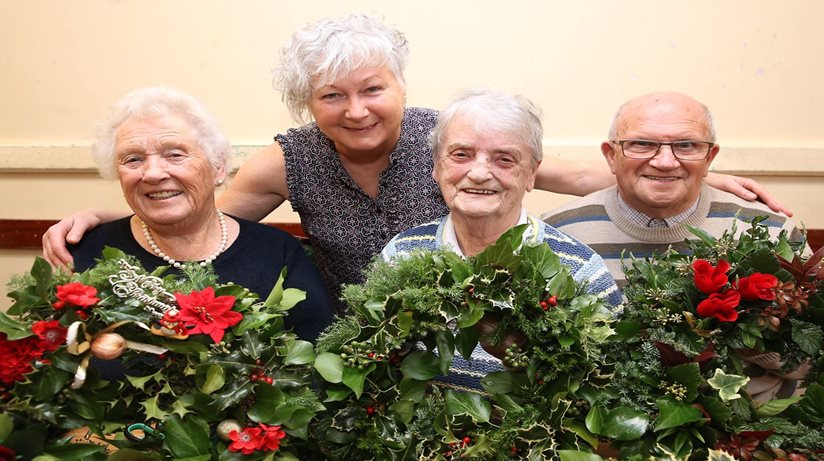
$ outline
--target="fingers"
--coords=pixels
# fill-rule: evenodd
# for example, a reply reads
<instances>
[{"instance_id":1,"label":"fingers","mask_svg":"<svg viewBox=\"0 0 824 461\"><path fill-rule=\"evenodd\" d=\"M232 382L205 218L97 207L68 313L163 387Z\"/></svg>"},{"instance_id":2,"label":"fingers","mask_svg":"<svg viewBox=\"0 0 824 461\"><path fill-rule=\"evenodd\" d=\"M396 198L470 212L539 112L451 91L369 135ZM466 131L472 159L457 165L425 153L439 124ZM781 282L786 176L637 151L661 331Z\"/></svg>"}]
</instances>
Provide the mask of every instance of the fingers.
<instances>
[{"instance_id":1,"label":"fingers","mask_svg":"<svg viewBox=\"0 0 824 461\"><path fill-rule=\"evenodd\" d=\"M67 219L59 222L48 229L42 238L43 250L43 255L46 260L55 267L70 270L73 262L73 258L66 246L66 239L67 235L71 229L71 220ZM72 243L78 242L80 238L74 237L76 239Z\"/></svg>"},{"instance_id":2,"label":"fingers","mask_svg":"<svg viewBox=\"0 0 824 461\"><path fill-rule=\"evenodd\" d=\"M745 193L735 193L743 198L750 200L760 200L765 204L773 211L783 213L789 217L793 217L793 213L781 202L771 194L762 186L757 181L746 178L737 178L737 184Z\"/></svg>"}]
</instances>

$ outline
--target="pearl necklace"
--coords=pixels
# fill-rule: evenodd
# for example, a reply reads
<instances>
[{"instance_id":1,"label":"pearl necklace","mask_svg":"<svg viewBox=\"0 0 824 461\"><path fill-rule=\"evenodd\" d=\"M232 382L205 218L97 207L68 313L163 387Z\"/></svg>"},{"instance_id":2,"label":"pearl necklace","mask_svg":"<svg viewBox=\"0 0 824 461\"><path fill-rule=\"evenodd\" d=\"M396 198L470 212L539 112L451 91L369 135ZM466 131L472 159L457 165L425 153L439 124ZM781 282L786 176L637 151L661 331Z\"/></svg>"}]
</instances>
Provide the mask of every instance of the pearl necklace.
<instances>
[{"instance_id":1,"label":"pearl necklace","mask_svg":"<svg viewBox=\"0 0 824 461\"><path fill-rule=\"evenodd\" d=\"M146 241L154 253L176 269L185 269L188 265L178 261L164 253L158 246L152 236L151 232L145 222L140 220L143 234ZM218 256L224 252L227 246L228 238L228 231L224 215L219 209L217 211L221 233L221 240L217 251L204 260L198 263L202 267L203 267L215 260Z\"/></svg>"}]
</instances>

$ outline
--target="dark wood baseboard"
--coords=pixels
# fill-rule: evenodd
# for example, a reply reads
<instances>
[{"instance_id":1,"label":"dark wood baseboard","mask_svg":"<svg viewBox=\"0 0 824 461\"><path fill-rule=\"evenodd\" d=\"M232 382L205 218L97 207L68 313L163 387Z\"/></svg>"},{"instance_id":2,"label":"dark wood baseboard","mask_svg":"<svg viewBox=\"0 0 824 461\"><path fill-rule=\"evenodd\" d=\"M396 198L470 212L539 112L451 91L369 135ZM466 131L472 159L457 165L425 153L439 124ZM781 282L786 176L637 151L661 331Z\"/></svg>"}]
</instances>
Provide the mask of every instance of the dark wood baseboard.
<instances>
[{"instance_id":1,"label":"dark wood baseboard","mask_svg":"<svg viewBox=\"0 0 824 461\"><path fill-rule=\"evenodd\" d=\"M53 220L26 220L0 219L0 249L41 249L42 234L57 221ZM265 223L281 229L301 239L306 239L306 235L300 223ZM808 241L814 251L824 245L824 229L808 229Z\"/></svg>"}]
</instances>

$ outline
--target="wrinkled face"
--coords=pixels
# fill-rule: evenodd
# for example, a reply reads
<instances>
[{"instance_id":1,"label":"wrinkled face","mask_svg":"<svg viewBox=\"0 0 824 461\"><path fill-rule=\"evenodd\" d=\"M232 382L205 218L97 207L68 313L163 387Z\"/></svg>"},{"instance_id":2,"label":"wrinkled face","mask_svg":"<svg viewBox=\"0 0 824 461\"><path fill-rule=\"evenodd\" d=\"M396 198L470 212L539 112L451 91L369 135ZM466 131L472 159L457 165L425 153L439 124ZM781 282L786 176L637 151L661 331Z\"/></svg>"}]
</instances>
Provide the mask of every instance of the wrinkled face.
<instances>
[{"instance_id":1,"label":"wrinkled face","mask_svg":"<svg viewBox=\"0 0 824 461\"><path fill-rule=\"evenodd\" d=\"M394 148L399 138L405 100L405 89L386 65L382 67L362 67L354 70L347 76L314 90L310 97L309 108L320 130L333 141L339 154L353 158L369 155L388 155Z\"/></svg>"},{"instance_id":2,"label":"wrinkled face","mask_svg":"<svg viewBox=\"0 0 824 461\"><path fill-rule=\"evenodd\" d=\"M632 207L653 218L667 218L688 210L699 197L702 183L711 162L719 150L719 146L713 146L707 159L688 161L677 159L668 146L662 146L658 154L650 159L634 159L624 156L618 143L604 142L601 147L603 153L616 177L620 196ZM616 125L616 136L617 140L638 139L666 142L686 140L709 141L709 132L704 108L694 100L681 96L659 97L655 100L643 99L625 107Z\"/></svg>"},{"instance_id":3,"label":"wrinkled face","mask_svg":"<svg viewBox=\"0 0 824 461\"><path fill-rule=\"evenodd\" d=\"M172 114L144 119L129 119L118 127L115 140L115 156L118 164L117 173L126 201L134 212L152 228L184 225L210 215L214 209L214 187L216 181L224 178L224 171L213 166L195 139L188 122Z\"/></svg>"},{"instance_id":4,"label":"wrinkled face","mask_svg":"<svg viewBox=\"0 0 824 461\"><path fill-rule=\"evenodd\" d=\"M538 165L532 161L532 155L517 134L509 131L480 129L470 122L468 115L457 115L447 128L442 145L441 151L437 153L433 175L451 212L458 217L477 219L489 219L508 226L515 225L520 214L523 195L533 188Z\"/></svg>"}]
</instances>

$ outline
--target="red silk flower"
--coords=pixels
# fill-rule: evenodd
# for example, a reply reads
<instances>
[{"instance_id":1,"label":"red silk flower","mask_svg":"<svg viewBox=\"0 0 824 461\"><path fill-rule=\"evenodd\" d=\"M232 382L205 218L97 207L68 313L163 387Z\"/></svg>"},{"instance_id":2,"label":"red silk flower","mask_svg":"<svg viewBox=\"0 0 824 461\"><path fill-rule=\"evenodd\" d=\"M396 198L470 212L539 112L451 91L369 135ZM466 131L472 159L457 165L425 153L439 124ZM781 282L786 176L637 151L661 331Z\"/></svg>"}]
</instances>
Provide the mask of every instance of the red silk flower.
<instances>
[{"instance_id":1,"label":"red silk flower","mask_svg":"<svg viewBox=\"0 0 824 461\"><path fill-rule=\"evenodd\" d=\"M713 293L706 299L700 302L697 307L697 313L703 317L714 317L723 322L733 322L737 320L738 316L738 312L736 308L740 303L741 297L737 291L733 290L728 290L723 293Z\"/></svg>"},{"instance_id":2,"label":"red silk flower","mask_svg":"<svg viewBox=\"0 0 824 461\"><path fill-rule=\"evenodd\" d=\"M240 431L234 430L229 433L229 437L232 442L228 447L229 452L240 452L245 455L251 454L265 443L265 439L262 435L263 431L261 428L248 427Z\"/></svg>"},{"instance_id":3,"label":"red silk flower","mask_svg":"<svg viewBox=\"0 0 824 461\"><path fill-rule=\"evenodd\" d=\"M776 288L778 285L778 280L774 275L761 273L756 273L739 279L737 285L737 289L740 294L742 299L751 301L758 300L765 300L770 301L775 300L777 295Z\"/></svg>"},{"instance_id":4,"label":"red silk flower","mask_svg":"<svg viewBox=\"0 0 824 461\"><path fill-rule=\"evenodd\" d=\"M54 309L62 309L66 304L84 308L92 306L99 302L99 298L96 297L97 289L91 286L85 285L79 282L74 282L58 286L56 295L59 300L53 303Z\"/></svg>"},{"instance_id":5,"label":"red silk flower","mask_svg":"<svg viewBox=\"0 0 824 461\"><path fill-rule=\"evenodd\" d=\"M705 294L709 294L718 293L728 282L728 277L726 273L729 269L730 265L727 261L720 259L717 266L713 267L709 261L701 259L697 259L693 264L694 276L694 281L697 288Z\"/></svg>"},{"instance_id":6,"label":"red silk flower","mask_svg":"<svg viewBox=\"0 0 824 461\"><path fill-rule=\"evenodd\" d=\"M186 333L191 335L196 334L208 334L215 343L221 342L226 329L239 323L242 319L242 314L231 310L235 302L235 296L222 296L216 297L212 286L200 291L194 291L187 295L175 292L175 297L180 308L180 318L186 328Z\"/></svg>"},{"instance_id":7,"label":"red silk flower","mask_svg":"<svg viewBox=\"0 0 824 461\"><path fill-rule=\"evenodd\" d=\"M46 351L52 352L56 350L65 342L67 333L67 328L63 327L56 319L51 321L37 321L32 326L32 332L38 336L41 340L41 347Z\"/></svg>"}]
</instances>

